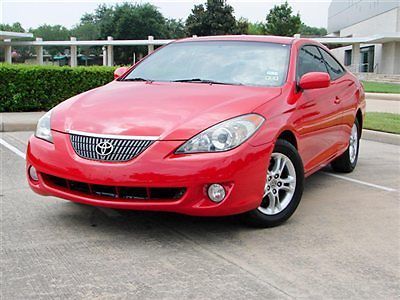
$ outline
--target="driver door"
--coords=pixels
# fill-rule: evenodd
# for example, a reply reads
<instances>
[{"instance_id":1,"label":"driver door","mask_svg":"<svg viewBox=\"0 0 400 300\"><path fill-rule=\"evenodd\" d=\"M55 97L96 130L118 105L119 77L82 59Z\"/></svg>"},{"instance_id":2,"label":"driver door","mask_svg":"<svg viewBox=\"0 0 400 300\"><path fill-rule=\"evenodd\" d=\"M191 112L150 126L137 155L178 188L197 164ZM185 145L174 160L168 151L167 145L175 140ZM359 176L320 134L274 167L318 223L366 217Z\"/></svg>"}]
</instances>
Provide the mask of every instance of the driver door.
<instances>
[{"instance_id":1,"label":"driver door","mask_svg":"<svg viewBox=\"0 0 400 300\"><path fill-rule=\"evenodd\" d=\"M326 88L303 90L299 91L300 95L297 104L296 110L295 127L298 128L298 134L301 141L299 144L299 150L306 172L311 171L335 155L339 138L340 125L341 121L341 111L336 98L336 88L334 84ZM302 75L311 72L328 72L326 65L318 48L313 45L307 45L300 48L298 56L297 69L297 81L299 81Z\"/></svg>"}]
</instances>

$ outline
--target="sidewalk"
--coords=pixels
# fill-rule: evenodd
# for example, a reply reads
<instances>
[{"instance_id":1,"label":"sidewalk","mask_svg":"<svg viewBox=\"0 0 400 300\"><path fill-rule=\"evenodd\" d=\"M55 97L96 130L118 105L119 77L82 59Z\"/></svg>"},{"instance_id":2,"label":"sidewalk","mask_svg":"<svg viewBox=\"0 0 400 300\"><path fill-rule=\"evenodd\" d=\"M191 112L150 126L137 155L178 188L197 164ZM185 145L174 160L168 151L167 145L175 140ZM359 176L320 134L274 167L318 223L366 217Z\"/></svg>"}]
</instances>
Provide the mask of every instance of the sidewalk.
<instances>
[{"instance_id":1,"label":"sidewalk","mask_svg":"<svg viewBox=\"0 0 400 300\"><path fill-rule=\"evenodd\" d=\"M367 112L376 112L391 113L400 114L400 101L392 100L371 99L367 99L367 106L366 108Z\"/></svg>"},{"instance_id":2,"label":"sidewalk","mask_svg":"<svg viewBox=\"0 0 400 300\"><path fill-rule=\"evenodd\" d=\"M366 95L366 99L382 100L395 101L400 101L400 94L379 93L365 93Z\"/></svg>"},{"instance_id":3,"label":"sidewalk","mask_svg":"<svg viewBox=\"0 0 400 300\"><path fill-rule=\"evenodd\" d=\"M18 113L0 113L0 132L24 131L33 131L36 129L36 125L38 120L45 112L20 112Z\"/></svg>"},{"instance_id":4,"label":"sidewalk","mask_svg":"<svg viewBox=\"0 0 400 300\"><path fill-rule=\"evenodd\" d=\"M374 93L366 93L367 105L367 112L374 112L393 113L400 114L400 94L394 94Z\"/></svg>"}]
</instances>

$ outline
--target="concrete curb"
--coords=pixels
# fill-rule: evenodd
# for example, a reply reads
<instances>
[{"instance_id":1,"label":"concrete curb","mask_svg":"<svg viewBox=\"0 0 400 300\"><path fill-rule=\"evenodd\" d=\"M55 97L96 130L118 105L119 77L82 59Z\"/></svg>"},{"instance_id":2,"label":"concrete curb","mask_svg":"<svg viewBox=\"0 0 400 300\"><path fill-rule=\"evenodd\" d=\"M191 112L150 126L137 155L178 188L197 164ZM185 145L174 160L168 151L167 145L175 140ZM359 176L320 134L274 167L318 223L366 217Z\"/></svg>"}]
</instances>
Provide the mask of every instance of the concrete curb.
<instances>
[{"instance_id":1,"label":"concrete curb","mask_svg":"<svg viewBox=\"0 0 400 300\"><path fill-rule=\"evenodd\" d=\"M400 94L394 94L376 93L366 93L366 99L369 100L379 100L400 101Z\"/></svg>"},{"instance_id":2,"label":"concrete curb","mask_svg":"<svg viewBox=\"0 0 400 300\"><path fill-rule=\"evenodd\" d=\"M7 124L3 123L0 126L0 132L8 132L27 131L32 131L36 130L36 128L37 122L34 123L5 123Z\"/></svg>"},{"instance_id":3,"label":"concrete curb","mask_svg":"<svg viewBox=\"0 0 400 300\"><path fill-rule=\"evenodd\" d=\"M371 130L363 129L362 135L362 139L384 143L396 145L400 145L400 135L376 131Z\"/></svg>"},{"instance_id":4,"label":"concrete curb","mask_svg":"<svg viewBox=\"0 0 400 300\"><path fill-rule=\"evenodd\" d=\"M21 112L19 113L0 113L0 132L24 131L32 131L36 129L36 125L39 118L46 112Z\"/></svg>"}]
</instances>

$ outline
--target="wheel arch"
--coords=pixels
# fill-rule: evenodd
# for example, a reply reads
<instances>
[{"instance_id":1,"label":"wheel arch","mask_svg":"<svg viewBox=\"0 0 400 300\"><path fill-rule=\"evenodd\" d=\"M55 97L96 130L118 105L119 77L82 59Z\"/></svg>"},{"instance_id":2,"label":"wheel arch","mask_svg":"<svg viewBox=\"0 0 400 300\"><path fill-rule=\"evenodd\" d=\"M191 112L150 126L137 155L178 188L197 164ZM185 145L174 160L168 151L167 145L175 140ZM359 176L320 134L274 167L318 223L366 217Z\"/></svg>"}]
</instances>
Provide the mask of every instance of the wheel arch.
<instances>
[{"instance_id":1,"label":"wheel arch","mask_svg":"<svg viewBox=\"0 0 400 300\"><path fill-rule=\"evenodd\" d=\"M290 130L283 130L279 135L277 139L285 140L286 141L290 143L298 150L298 145L296 137L294 133Z\"/></svg>"}]
</instances>

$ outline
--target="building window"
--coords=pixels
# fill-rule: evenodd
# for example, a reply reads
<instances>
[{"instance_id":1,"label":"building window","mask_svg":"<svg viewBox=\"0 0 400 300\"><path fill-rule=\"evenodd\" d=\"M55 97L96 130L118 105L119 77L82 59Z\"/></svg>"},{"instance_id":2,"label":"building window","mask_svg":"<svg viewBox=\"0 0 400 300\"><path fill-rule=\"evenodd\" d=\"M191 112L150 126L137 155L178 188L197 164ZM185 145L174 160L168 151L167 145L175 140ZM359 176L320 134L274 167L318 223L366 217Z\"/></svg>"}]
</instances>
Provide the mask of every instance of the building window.
<instances>
[{"instance_id":1,"label":"building window","mask_svg":"<svg viewBox=\"0 0 400 300\"><path fill-rule=\"evenodd\" d=\"M350 48L349 50L345 50L344 57L344 65L346 66L350 66L352 62L352 51Z\"/></svg>"},{"instance_id":2,"label":"building window","mask_svg":"<svg viewBox=\"0 0 400 300\"><path fill-rule=\"evenodd\" d=\"M366 47L362 47L360 50L360 72L374 72L374 59L375 47L373 46L370 46Z\"/></svg>"}]
</instances>

